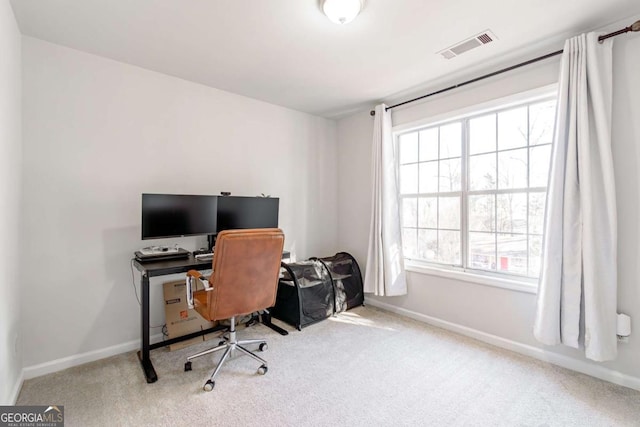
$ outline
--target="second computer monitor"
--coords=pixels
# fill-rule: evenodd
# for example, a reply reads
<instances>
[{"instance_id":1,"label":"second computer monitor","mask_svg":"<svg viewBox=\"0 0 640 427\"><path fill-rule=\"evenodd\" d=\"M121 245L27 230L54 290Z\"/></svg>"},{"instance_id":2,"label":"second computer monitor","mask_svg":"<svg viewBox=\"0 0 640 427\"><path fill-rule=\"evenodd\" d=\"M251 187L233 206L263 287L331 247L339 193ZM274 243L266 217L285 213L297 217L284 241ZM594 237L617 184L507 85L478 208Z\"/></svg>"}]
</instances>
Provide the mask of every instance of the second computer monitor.
<instances>
[{"instance_id":1,"label":"second computer monitor","mask_svg":"<svg viewBox=\"0 0 640 427\"><path fill-rule=\"evenodd\" d=\"M217 228L218 232L230 229L274 228L278 228L279 199L268 197L250 197L228 196L218 197L217 216Z\"/></svg>"}]
</instances>

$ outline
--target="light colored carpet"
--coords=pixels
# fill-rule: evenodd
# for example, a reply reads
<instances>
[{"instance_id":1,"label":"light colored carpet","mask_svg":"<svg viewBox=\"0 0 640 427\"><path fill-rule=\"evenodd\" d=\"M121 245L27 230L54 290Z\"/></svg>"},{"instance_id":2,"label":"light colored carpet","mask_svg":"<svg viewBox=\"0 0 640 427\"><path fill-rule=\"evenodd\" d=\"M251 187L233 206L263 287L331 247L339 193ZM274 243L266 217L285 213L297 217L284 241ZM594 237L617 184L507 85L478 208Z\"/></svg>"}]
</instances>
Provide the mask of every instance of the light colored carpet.
<instances>
[{"instance_id":1,"label":"light colored carpet","mask_svg":"<svg viewBox=\"0 0 640 427\"><path fill-rule=\"evenodd\" d=\"M269 342L269 350L259 354L269 361L269 371L265 376L256 375L257 363L245 356L235 358L223 367L212 393L202 392L202 385L211 373L218 355L196 359L191 372L183 372L184 357L215 344L217 340L173 352L161 348L151 353L160 380L153 384L146 384L135 353L131 352L26 381L19 396L18 404L65 405L66 426L357 426L362 425L399 426L597 426L640 425L640 392L612 384L526 357L370 307L361 307L298 331L288 327L290 334L283 337L261 325L239 331L239 339L265 337Z\"/></svg>"}]
</instances>

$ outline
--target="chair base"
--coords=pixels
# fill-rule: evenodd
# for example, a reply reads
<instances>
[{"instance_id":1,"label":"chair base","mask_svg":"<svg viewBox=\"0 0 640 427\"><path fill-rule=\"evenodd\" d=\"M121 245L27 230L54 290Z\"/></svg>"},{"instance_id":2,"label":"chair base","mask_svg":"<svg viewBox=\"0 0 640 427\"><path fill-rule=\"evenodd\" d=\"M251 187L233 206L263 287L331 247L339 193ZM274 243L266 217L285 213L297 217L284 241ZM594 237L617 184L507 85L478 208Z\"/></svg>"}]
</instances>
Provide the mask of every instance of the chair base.
<instances>
[{"instance_id":1,"label":"chair base","mask_svg":"<svg viewBox=\"0 0 640 427\"><path fill-rule=\"evenodd\" d=\"M265 340L261 339L241 340L237 340L236 335L235 322L235 318L230 318L229 339L225 338L225 341L221 341L218 346L195 354L187 357L187 361L185 364L185 371L191 371L191 360L209 354L219 351L224 350L223 354L215 369L209 379L202 388L206 391L212 391L215 385L215 379L221 368L228 358L234 355L237 351L251 357L262 365L258 369L257 373L263 375L268 371L267 362L263 359L245 348L244 345L251 345L258 344L260 352L267 349L267 344Z\"/></svg>"}]
</instances>

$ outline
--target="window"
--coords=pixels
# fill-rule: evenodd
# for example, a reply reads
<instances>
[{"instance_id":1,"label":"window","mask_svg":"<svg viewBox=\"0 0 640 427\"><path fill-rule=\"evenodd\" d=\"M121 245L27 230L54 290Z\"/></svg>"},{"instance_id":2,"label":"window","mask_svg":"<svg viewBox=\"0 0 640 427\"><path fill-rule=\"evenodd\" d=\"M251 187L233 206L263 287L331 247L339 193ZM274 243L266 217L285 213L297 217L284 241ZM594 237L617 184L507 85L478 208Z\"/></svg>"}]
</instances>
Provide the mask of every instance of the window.
<instances>
[{"instance_id":1,"label":"window","mask_svg":"<svg viewBox=\"0 0 640 427\"><path fill-rule=\"evenodd\" d=\"M538 277L541 263L542 231L555 111L555 100L547 98L478 114L398 134L400 190L402 218L403 248L407 259L472 270L479 270L521 276Z\"/></svg>"}]
</instances>

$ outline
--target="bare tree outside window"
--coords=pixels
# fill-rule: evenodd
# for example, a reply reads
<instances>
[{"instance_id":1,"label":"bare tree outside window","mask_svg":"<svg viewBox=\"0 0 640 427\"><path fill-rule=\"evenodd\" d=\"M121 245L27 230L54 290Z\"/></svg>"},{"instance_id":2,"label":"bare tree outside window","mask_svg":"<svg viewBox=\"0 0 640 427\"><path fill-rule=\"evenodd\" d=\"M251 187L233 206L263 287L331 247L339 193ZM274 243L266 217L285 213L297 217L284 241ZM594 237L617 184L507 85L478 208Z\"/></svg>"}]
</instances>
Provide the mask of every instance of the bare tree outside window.
<instances>
[{"instance_id":1,"label":"bare tree outside window","mask_svg":"<svg viewBox=\"0 0 640 427\"><path fill-rule=\"evenodd\" d=\"M404 255L410 259L458 267L532 277L539 276L544 212L555 111L555 100L547 99L498 110L404 133L398 136L400 183Z\"/></svg>"}]
</instances>

